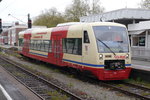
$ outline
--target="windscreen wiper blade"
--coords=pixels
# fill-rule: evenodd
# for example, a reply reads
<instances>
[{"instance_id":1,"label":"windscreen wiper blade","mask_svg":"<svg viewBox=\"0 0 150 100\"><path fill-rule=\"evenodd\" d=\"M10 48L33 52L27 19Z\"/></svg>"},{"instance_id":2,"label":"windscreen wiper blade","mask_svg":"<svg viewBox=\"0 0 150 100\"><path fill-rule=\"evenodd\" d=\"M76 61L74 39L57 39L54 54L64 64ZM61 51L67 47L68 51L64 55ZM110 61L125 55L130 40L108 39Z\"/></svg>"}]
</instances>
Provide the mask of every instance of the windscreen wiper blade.
<instances>
[{"instance_id":1,"label":"windscreen wiper blade","mask_svg":"<svg viewBox=\"0 0 150 100\"><path fill-rule=\"evenodd\" d=\"M104 45L116 56L115 52L111 50L111 48L109 46L99 39L96 39L99 41Z\"/></svg>"}]
</instances>

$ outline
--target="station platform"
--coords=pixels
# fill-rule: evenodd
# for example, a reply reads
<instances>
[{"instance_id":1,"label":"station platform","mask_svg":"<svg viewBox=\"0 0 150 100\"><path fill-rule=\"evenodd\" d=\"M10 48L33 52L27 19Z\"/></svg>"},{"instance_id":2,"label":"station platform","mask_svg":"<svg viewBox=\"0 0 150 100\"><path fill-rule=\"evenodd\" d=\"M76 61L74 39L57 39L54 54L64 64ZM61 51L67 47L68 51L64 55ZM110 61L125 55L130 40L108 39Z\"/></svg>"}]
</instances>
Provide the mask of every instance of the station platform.
<instances>
[{"instance_id":1,"label":"station platform","mask_svg":"<svg viewBox=\"0 0 150 100\"><path fill-rule=\"evenodd\" d=\"M132 68L141 70L150 71L150 62L148 61L136 60L132 60Z\"/></svg>"},{"instance_id":2,"label":"station platform","mask_svg":"<svg viewBox=\"0 0 150 100\"><path fill-rule=\"evenodd\" d=\"M38 97L23 85L20 83L13 77L9 74L0 66L0 100L42 100Z\"/></svg>"},{"instance_id":3,"label":"station platform","mask_svg":"<svg viewBox=\"0 0 150 100\"><path fill-rule=\"evenodd\" d=\"M8 49L6 48L13 48L11 47L18 48L18 46L5 45L1 45L0 43L0 47Z\"/></svg>"},{"instance_id":4,"label":"station platform","mask_svg":"<svg viewBox=\"0 0 150 100\"><path fill-rule=\"evenodd\" d=\"M5 96L4 90L1 90L0 88L0 99L3 100L9 100L8 97ZM10 98L10 100L11 100L11 99Z\"/></svg>"}]
</instances>

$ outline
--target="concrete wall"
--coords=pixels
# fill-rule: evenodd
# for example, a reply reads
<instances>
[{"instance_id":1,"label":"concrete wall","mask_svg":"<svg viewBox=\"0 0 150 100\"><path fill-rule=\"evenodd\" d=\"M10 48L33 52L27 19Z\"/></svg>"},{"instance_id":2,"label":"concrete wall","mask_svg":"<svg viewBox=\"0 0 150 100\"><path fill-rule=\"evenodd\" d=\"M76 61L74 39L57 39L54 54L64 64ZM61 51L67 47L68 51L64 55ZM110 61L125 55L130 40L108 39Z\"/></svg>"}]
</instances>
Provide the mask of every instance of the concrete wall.
<instances>
[{"instance_id":1,"label":"concrete wall","mask_svg":"<svg viewBox=\"0 0 150 100\"><path fill-rule=\"evenodd\" d=\"M131 52L132 56L133 59L146 60L150 60L150 49L148 48L143 48L135 47L131 47L132 54Z\"/></svg>"}]
</instances>

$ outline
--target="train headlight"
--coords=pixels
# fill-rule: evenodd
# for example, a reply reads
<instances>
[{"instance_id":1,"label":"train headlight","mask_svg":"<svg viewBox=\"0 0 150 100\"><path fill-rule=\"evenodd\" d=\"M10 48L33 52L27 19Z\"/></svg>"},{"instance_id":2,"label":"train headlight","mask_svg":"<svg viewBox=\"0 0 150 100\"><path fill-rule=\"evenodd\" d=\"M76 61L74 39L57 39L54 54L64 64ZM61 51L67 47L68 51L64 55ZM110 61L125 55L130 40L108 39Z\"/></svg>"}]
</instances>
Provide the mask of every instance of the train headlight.
<instances>
[{"instance_id":1,"label":"train headlight","mask_svg":"<svg viewBox=\"0 0 150 100\"><path fill-rule=\"evenodd\" d=\"M99 56L99 59L103 59L103 55L101 53Z\"/></svg>"},{"instance_id":2,"label":"train headlight","mask_svg":"<svg viewBox=\"0 0 150 100\"><path fill-rule=\"evenodd\" d=\"M126 57L126 59L129 59L129 54L127 54Z\"/></svg>"}]
</instances>

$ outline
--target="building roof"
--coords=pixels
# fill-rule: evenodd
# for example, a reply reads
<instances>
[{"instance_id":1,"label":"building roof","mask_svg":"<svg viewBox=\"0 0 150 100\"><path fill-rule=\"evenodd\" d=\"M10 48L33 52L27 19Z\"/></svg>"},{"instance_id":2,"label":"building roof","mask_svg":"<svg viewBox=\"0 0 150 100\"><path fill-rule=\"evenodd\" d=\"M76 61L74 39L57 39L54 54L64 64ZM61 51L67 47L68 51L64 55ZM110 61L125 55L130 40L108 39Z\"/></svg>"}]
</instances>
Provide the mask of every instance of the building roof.
<instances>
[{"instance_id":1,"label":"building roof","mask_svg":"<svg viewBox=\"0 0 150 100\"><path fill-rule=\"evenodd\" d=\"M102 21L100 20L105 21L111 21L109 22L113 21L124 24L129 24L133 23L133 19L134 20L137 22L141 21L150 20L150 10L144 9L139 9L123 8L125 9L120 9L104 13L100 14L92 15L88 16L84 16L80 18L80 22L93 22Z\"/></svg>"},{"instance_id":2,"label":"building roof","mask_svg":"<svg viewBox=\"0 0 150 100\"><path fill-rule=\"evenodd\" d=\"M138 31L149 30L150 28L150 21L141 21L141 22L134 24L128 24L128 31Z\"/></svg>"}]
</instances>

